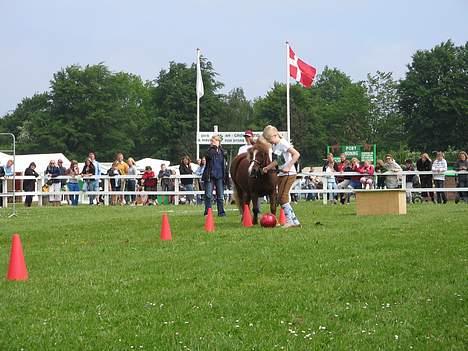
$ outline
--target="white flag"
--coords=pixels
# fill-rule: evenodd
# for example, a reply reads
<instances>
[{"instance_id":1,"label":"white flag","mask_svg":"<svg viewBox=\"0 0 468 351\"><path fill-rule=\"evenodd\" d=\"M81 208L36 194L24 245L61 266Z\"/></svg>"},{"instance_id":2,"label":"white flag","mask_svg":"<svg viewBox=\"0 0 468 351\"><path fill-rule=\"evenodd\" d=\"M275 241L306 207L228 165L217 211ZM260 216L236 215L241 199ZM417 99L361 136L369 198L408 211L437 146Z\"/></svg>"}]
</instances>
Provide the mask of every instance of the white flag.
<instances>
[{"instance_id":1,"label":"white flag","mask_svg":"<svg viewBox=\"0 0 468 351\"><path fill-rule=\"evenodd\" d=\"M201 71L200 62L200 51L201 50L197 49L197 71L196 90L198 100L200 98L204 95L204 89Z\"/></svg>"}]
</instances>

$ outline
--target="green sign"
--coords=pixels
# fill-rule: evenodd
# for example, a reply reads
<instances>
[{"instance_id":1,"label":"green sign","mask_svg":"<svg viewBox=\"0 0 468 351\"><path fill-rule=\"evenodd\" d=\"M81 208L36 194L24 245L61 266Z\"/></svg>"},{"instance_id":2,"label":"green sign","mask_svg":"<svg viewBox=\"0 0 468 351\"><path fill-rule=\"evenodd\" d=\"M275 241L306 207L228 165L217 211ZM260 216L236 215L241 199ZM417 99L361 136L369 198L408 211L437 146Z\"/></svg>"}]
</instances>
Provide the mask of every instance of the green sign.
<instances>
[{"instance_id":1,"label":"green sign","mask_svg":"<svg viewBox=\"0 0 468 351\"><path fill-rule=\"evenodd\" d=\"M368 144L364 145L327 145L327 154L332 152L336 161L340 161L340 154L344 153L347 159L350 159L354 157L362 161L367 161L365 160L372 162L374 166L376 163L376 144Z\"/></svg>"}]
</instances>

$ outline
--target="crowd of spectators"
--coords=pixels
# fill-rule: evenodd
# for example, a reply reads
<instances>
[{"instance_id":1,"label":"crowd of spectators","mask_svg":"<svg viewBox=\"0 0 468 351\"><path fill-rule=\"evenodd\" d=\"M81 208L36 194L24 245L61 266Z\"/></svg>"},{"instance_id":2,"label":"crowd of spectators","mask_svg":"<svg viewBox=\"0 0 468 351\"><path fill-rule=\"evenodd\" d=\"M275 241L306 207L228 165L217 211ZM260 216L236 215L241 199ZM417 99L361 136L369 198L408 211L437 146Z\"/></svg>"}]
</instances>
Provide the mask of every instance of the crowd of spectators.
<instances>
[{"instance_id":1,"label":"crowd of spectators","mask_svg":"<svg viewBox=\"0 0 468 351\"><path fill-rule=\"evenodd\" d=\"M340 160L336 162L333 154L328 154L322 169L325 175L327 189L332 190L328 195L328 201L335 204L339 202L343 204L350 204L350 193L344 193L336 194L333 189L396 189L402 187L402 171L413 172L431 172L431 174L405 174L405 189L407 189L407 200L410 204L414 199L412 190L416 187L427 189L428 188L441 189L445 187L445 173L448 169L443 152L438 151L435 160L431 160L427 153L422 153L415 166L413 160L407 159L403 165L399 165L389 153L382 159L377 160L375 168L369 160L360 161L354 157L348 160L344 153L340 155ZM441 190L434 191L425 191L421 193L422 201L443 204L447 203L447 194ZM460 151L453 169L458 172L468 171L468 157L466 152ZM314 189L323 187L323 181L316 177L304 177L302 189ZM456 183L457 187L463 188L468 186L468 174L461 174L456 175ZM462 190L456 194L455 203L462 201L468 204L468 192ZM306 200L315 200L316 196L307 195ZM355 174L346 175L351 172Z\"/></svg>"},{"instance_id":2,"label":"crowd of spectators","mask_svg":"<svg viewBox=\"0 0 468 351\"><path fill-rule=\"evenodd\" d=\"M43 190L50 192L49 203L53 206L59 206L64 202L76 207L79 202L79 194L61 195L62 190L73 192L81 190L88 193L89 205L97 205L104 202L103 196L97 196L99 190L107 190L123 193L111 195L110 205L159 205L158 198L155 194L138 196L138 191L155 192L159 189L163 191L174 191L174 170L163 164L157 173L148 165L142 173L137 168L134 159L130 157L125 161L122 153L116 154L115 160L107 172L103 172L94 152L90 152L84 162L84 166L80 169L76 160L71 161L69 168L65 168L61 159L50 161L44 173L47 180ZM335 161L334 154L328 154L322 168L325 175L327 189L331 190L327 196L330 203L350 204L350 193L340 193L332 190L352 189L396 189L400 187L404 176L407 193L407 201L412 202L415 198L414 188L433 189L435 191L422 191L418 195L422 201L443 204L447 203L447 195L443 190L446 178L445 173L448 169L443 152L437 152L435 159L431 159L427 153L422 153L416 162L408 158L401 166L396 162L391 154L386 154L383 160L378 159L375 166L368 160L361 161L356 158L347 159L345 154L340 155L339 161ZM197 166L192 169L192 161L188 155L184 155L181 159L178 169L180 175L185 176L180 179L180 191L205 191L205 184L202 177L206 167L206 157L197 160ZM300 185L303 189L315 189L323 187L322 177L307 177L303 179ZM456 172L468 171L468 154L464 151L460 151L453 168ZM194 204L203 204L204 195L188 195L180 197L181 203ZM8 160L5 166L0 166L0 177L8 177L13 175L13 160ZM468 187L468 173L456 175L456 186L462 188ZM24 179L23 184L23 192L35 192L35 179ZM25 176L39 177L35 163L31 162L24 172ZM468 192L462 190L456 194L455 201L468 203ZM104 189L104 182L96 176L109 175L109 189ZM411 174L401 175L402 171L432 172L430 174ZM30 207L33 196L28 194L25 198L25 206ZM174 203L174 195L169 195L165 197L165 203ZM315 194L307 194L306 199L313 200L319 197ZM124 195L123 191L137 193ZM4 201L0 196L0 207ZM246 132L246 139L252 136ZM4 182L0 182L0 191ZM293 201L297 197L292 193ZM194 174L194 178L186 177ZM116 176L128 176L123 178Z\"/></svg>"}]
</instances>

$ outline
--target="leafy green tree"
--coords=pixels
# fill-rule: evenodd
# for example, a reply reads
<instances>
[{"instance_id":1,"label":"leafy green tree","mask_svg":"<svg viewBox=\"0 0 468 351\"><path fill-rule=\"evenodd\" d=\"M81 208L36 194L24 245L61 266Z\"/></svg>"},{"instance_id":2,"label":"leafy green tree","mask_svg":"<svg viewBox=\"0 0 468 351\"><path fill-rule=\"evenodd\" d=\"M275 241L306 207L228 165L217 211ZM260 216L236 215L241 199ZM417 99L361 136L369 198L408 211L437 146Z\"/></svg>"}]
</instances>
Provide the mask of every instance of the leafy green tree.
<instances>
[{"instance_id":1,"label":"leafy green tree","mask_svg":"<svg viewBox=\"0 0 468 351\"><path fill-rule=\"evenodd\" d=\"M243 129L252 128L253 118L253 108L251 102L246 98L242 88L235 88L229 92L226 96L223 97L224 109L222 114L220 123L225 131L238 131L239 128Z\"/></svg>"},{"instance_id":2,"label":"leafy green tree","mask_svg":"<svg viewBox=\"0 0 468 351\"><path fill-rule=\"evenodd\" d=\"M400 111L399 105L398 82L393 79L391 72L382 72L378 71L373 75L368 74L366 83L367 93L370 100L369 127L369 136L368 141L373 144L377 144L379 149L388 151L401 149L402 145L406 145L406 138L403 117Z\"/></svg>"},{"instance_id":3,"label":"leafy green tree","mask_svg":"<svg viewBox=\"0 0 468 351\"><path fill-rule=\"evenodd\" d=\"M44 153L49 152L49 148L50 138L47 126L51 118L51 102L49 93L36 94L30 98L24 98L14 111L0 119L0 129L5 132L9 132L15 135L17 140L17 144L16 148L18 153Z\"/></svg>"},{"instance_id":4,"label":"leafy green tree","mask_svg":"<svg viewBox=\"0 0 468 351\"><path fill-rule=\"evenodd\" d=\"M52 117L48 126L52 139L49 144L49 148L61 150L72 157L83 158L91 148L98 152L100 159L112 160L116 150L128 155L136 150L135 140L138 140L139 127L146 122L145 99L146 89L144 84L138 76L122 72L114 74L103 64L83 67L77 66L70 66L56 73L51 83Z\"/></svg>"},{"instance_id":5,"label":"leafy green tree","mask_svg":"<svg viewBox=\"0 0 468 351\"><path fill-rule=\"evenodd\" d=\"M369 100L366 94L366 90L364 86L361 82L353 83L347 75L337 69L332 69L325 67L324 71L319 75L316 85L316 97L314 103L314 110L320 117L323 122L324 133L326 137L325 142L329 144L348 144L363 143L367 142L369 134Z\"/></svg>"},{"instance_id":6,"label":"leafy green tree","mask_svg":"<svg viewBox=\"0 0 468 351\"><path fill-rule=\"evenodd\" d=\"M468 144L468 42L461 46L456 47L452 41L448 40L430 50L417 51L408 67L408 71L405 78L401 81L399 89L400 97L400 106L404 116L405 127L408 132L408 142L410 147L422 151L444 150L451 146L457 148L465 148Z\"/></svg>"},{"instance_id":7,"label":"leafy green tree","mask_svg":"<svg viewBox=\"0 0 468 351\"><path fill-rule=\"evenodd\" d=\"M157 78L151 91L151 119L144 133L145 137L154 145L150 155L178 162L183 155L189 155L194 159L196 152L196 64L189 67L182 63L171 62L168 70L162 70ZM200 131L212 130L213 125L221 123L223 117L219 114L223 109L222 96L216 93L223 85L215 79L217 75L211 63L202 57L201 64L204 87L204 95L200 100Z\"/></svg>"}]
</instances>

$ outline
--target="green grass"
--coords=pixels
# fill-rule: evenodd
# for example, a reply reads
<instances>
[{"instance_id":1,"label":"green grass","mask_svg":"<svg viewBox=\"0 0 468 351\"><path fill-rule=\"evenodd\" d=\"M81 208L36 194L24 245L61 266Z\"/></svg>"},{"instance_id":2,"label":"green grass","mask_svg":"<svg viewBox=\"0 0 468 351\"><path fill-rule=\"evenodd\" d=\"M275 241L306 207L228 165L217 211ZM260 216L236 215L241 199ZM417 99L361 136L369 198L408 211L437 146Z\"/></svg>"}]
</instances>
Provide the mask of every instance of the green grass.
<instances>
[{"instance_id":1,"label":"green grass","mask_svg":"<svg viewBox=\"0 0 468 351\"><path fill-rule=\"evenodd\" d=\"M1 213L0 253L1 271L6 277L12 233L20 233L30 278L27 282L12 282L0 278L0 350L7 350L344 350L466 350L468 343L468 310L467 306L468 276L468 250L467 207L453 204L441 205L424 204L410 206L406 216L356 217L354 206L324 206L318 203L300 203L294 207L303 224L303 229L282 229L242 228L236 212L230 211L227 218L216 218L216 233L205 233L202 208L184 206L145 208L99 207L19 209L18 217L7 220L5 211ZM170 242L159 241L162 209L168 209L173 238Z\"/></svg>"}]
</instances>

